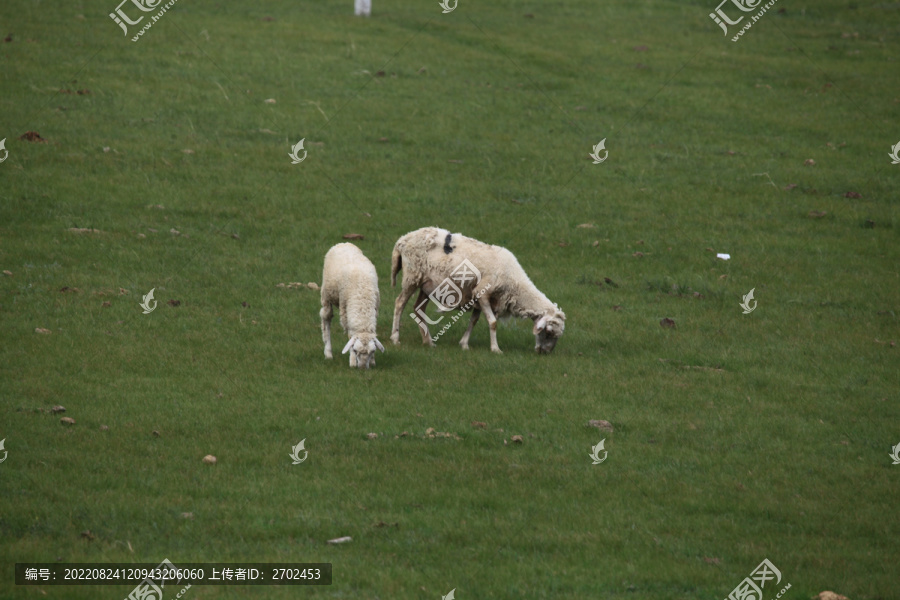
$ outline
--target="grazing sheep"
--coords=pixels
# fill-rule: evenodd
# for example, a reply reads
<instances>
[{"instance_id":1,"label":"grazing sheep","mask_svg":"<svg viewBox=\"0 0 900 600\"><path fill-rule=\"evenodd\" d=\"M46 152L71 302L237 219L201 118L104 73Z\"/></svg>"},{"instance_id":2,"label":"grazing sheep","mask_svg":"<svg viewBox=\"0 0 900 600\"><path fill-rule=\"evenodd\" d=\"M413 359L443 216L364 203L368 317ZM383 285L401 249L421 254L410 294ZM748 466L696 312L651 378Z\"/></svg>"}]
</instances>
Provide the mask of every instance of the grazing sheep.
<instances>
[{"instance_id":1,"label":"grazing sheep","mask_svg":"<svg viewBox=\"0 0 900 600\"><path fill-rule=\"evenodd\" d=\"M332 247L325 255L321 291L321 306L322 335L325 346L324 353L327 359L332 359L331 335L330 328L334 304L339 306L341 324L350 339L343 349L342 354L350 352L349 363L351 367L368 368L375 365L375 349L384 352L384 347L376 336L376 321L380 301L376 269L369 259L352 243L341 243Z\"/></svg>"},{"instance_id":2,"label":"grazing sheep","mask_svg":"<svg viewBox=\"0 0 900 600\"><path fill-rule=\"evenodd\" d=\"M419 295L414 307L424 310L430 296L437 288L440 295L448 278L453 274L458 275L461 263L466 259L480 274L480 280L473 276L467 281L455 281L461 294L454 306L473 307L473 312L468 328L459 343L466 350L471 332L481 313L485 313L490 329L491 351L501 353L496 337L497 318L503 316L527 317L534 321L533 333L536 338L535 350L542 354L551 352L565 328L565 314L539 290L533 284L512 253L504 248L487 244L443 229L427 227L409 233L398 239L393 250L391 284L395 287L397 272L403 269L402 288L395 302L391 341L399 345L400 317L408 301L418 288ZM418 319L424 344L434 345L426 323Z\"/></svg>"}]
</instances>

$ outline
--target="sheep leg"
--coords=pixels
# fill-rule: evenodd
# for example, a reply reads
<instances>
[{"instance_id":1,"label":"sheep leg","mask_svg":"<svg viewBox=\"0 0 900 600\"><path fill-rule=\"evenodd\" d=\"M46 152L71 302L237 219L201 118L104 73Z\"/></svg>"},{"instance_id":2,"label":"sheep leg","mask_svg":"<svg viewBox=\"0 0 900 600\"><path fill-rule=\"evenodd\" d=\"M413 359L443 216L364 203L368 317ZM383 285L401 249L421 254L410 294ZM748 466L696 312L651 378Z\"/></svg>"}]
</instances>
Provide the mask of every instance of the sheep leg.
<instances>
[{"instance_id":1,"label":"sheep leg","mask_svg":"<svg viewBox=\"0 0 900 600\"><path fill-rule=\"evenodd\" d=\"M479 318L481 314L481 309L475 308L471 317L469 325L464 335L459 343L464 351L469 349L468 342L473 329Z\"/></svg>"},{"instance_id":2,"label":"sheep leg","mask_svg":"<svg viewBox=\"0 0 900 600\"><path fill-rule=\"evenodd\" d=\"M404 285L402 288L400 293L396 299L391 338L392 343L396 345L400 343L399 335L400 321L401 315L407 303L416 289L415 287L408 287Z\"/></svg>"},{"instance_id":3,"label":"sheep leg","mask_svg":"<svg viewBox=\"0 0 900 600\"><path fill-rule=\"evenodd\" d=\"M430 334L427 323L423 320L419 320L419 328L423 344L433 347L435 346ZM420 306L423 313L427 307L428 301L428 297L425 293L424 289L420 289L418 298L414 305L418 313L418 309Z\"/></svg>"},{"instance_id":4,"label":"sheep leg","mask_svg":"<svg viewBox=\"0 0 900 600\"><path fill-rule=\"evenodd\" d=\"M490 306L490 300L488 296L484 294L479 300L479 305L484 313L489 325L490 331L490 335L491 351L495 353L502 354L502 353L497 342L497 319Z\"/></svg>"},{"instance_id":5,"label":"sheep leg","mask_svg":"<svg viewBox=\"0 0 900 600\"><path fill-rule=\"evenodd\" d=\"M327 359L332 359L331 332L331 320L333 316L333 306L329 303L322 307L320 311L322 336L325 347L324 348L324 354Z\"/></svg>"}]
</instances>

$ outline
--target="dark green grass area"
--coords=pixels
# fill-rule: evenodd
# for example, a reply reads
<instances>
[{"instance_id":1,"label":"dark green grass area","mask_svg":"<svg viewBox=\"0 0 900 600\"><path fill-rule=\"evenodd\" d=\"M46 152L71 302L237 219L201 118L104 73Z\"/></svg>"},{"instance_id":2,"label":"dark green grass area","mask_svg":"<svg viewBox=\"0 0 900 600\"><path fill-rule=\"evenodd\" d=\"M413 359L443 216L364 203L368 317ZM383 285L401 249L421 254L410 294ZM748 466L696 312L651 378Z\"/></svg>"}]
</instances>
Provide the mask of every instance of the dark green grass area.
<instances>
[{"instance_id":1,"label":"dark green grass area","mask_svg":"<svg viewBox=\"0 0 900 600\"><path fill-rule=\"evenodd\" d=\"M183 598L439 598L455 588L457 599L723 599L766 557L779 568L786 600L804 600L830 589L856 600L897 598L900 522L896 508L899 471L888 455L900 439L900 236L900 169L887 155L900 138L900 10L896 4L780 1L735 44L708 18L717 2L461 2L446 15L436 1L376 0L371 19L354 18L351 0L239 2L181 0L134 44L108 16L117 2L7 2L0 12L0 94L0 134L10 155L0 166L0 272L0 342L0 435L9 457L0 466L0 598L123 598L134 586L14 586L15 562L332 562L335 584L326 588L193 586ZM433 349L422 347L414 321L404 314L399 347L389 343L395 289L390 287L390 249L401 234L431 224L511 249L534 282L567 313L566 332L551 356L537 356L530 321L500 321L500 355L491 354L484 319L465 353L457 345L466 323L455 323ZM323 359L316 291L277 284L320 281L323 254L351 232L380 275L379 337L388 347L371 372L350 371L345 357ZM604 137L609 158L595 166L587 154ZM293 466L288 453L303 438L310 457ZM302 138L308 158L294 166L287 153ZM138 302L153 287L158 307L145 316ZM588 454L604 438L608 459L593 466ZM752 288L759 305L746 316L738 304ZM335 318L332 341L338 351L347 340ZM591 418L611 421L613 433L587 426ZM18 140L36 130L46 143Z\"/></svg>"}]
</instances>

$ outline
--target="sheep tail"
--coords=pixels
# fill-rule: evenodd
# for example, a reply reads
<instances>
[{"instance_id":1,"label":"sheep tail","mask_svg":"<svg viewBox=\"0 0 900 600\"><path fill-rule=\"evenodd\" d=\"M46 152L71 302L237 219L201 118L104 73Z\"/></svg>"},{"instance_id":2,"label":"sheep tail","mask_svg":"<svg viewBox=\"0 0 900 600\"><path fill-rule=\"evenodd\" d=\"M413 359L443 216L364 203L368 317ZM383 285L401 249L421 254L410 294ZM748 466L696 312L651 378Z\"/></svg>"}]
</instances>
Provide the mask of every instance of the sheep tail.
<instances>
[{"instance_id":1,"label":"sheep tail","mask_svg":"<svg viewBox=\"0 0 900 600\"><path fill-rule=\"evenodd\" d=\"M392 288L396 286L396 279L397 273L401 270L402 266L402 259L400 249L400 242L398 241L393 250L392 257L391 284Z\"/></svg>"}]
</instances>

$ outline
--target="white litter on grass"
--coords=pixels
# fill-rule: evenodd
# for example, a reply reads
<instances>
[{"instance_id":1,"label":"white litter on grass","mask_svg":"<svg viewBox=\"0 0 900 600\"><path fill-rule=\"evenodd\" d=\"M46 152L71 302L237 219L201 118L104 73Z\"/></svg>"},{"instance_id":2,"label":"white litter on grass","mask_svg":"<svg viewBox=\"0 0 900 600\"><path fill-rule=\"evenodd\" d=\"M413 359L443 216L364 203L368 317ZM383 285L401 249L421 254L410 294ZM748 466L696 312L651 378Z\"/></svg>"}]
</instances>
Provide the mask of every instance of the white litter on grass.
<instances>
[{"instance_id":1,"label":"white litter on grass","mask_svg":"<svg viewBox=\"0 0 900 600\"><path fill-rule=\"evenodd\" d=\"M355 15L360 16L364 16L368 17L371 13L371 0L355 0Z\"/></svg>"},{"instance_id":2,"label":"white litter on grass","mask_svg":"<svg viewBox=\"0 0 900 600\"><path fill-rule=\"evenodd\" d=\"M327 541L328 544L337 544L344 543L352 541L352 538L349 536L343 536L345 537L341 537L333 539Z\"/></svg>"},{"instance_id":3,"label":"white litter on grass","mask_svg":"<svg viewBox=\"0 0 900 600\"><path fill-rule=\"evenodd\" d=\"M728 260L730 259L730 255L729 254L721 253L717 253L717 258L724 260Z\"/></svg>"}]
</instances>

